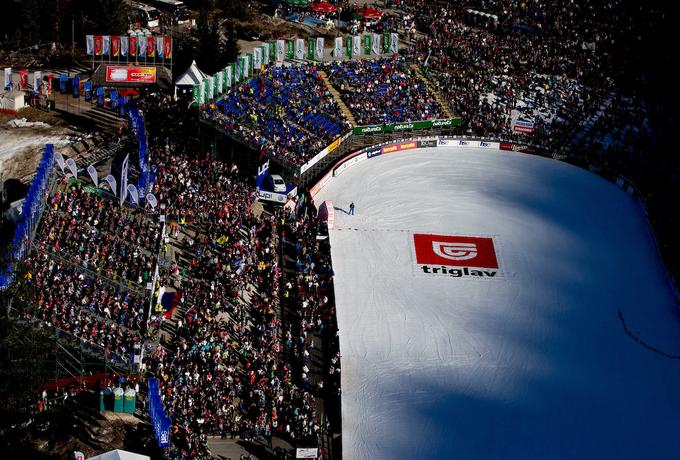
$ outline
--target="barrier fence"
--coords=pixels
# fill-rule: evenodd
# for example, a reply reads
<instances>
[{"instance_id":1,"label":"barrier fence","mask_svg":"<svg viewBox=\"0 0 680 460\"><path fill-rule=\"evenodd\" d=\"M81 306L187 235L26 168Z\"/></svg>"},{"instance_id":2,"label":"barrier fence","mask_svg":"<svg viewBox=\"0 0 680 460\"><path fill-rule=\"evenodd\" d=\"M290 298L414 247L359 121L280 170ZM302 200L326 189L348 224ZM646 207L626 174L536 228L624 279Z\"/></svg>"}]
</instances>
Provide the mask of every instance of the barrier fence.
<instances>
[{"instance_id":1,"label":"barrier fence","mask_svg":"<svg viewBox=\"0 0 680 460\"><path fill-rule=\"evenodd\" d=\"M0 273L0 289L6 289L14 278L14 265L15 261L21 260L27 251L31 239L34 234L45 207L48 186L54 170L54 144L47 144L44 151L22 207L21 216L10 245L10 252L8 256L8 265L3 273Z\"/></svg>"},{"instance_id":2,"label":"barrier fence","mask_svg":"<svg viewBox=\"0 0 680 460\"><path fill-rule=\"evenodd\" d=\"M148 414L154 427L154 432L158 447L168 447L170 443L170 432L171 420L167 415L162 401L160 395L160 391L157 378L148 378Z\"/></svg>"}]
</instances>

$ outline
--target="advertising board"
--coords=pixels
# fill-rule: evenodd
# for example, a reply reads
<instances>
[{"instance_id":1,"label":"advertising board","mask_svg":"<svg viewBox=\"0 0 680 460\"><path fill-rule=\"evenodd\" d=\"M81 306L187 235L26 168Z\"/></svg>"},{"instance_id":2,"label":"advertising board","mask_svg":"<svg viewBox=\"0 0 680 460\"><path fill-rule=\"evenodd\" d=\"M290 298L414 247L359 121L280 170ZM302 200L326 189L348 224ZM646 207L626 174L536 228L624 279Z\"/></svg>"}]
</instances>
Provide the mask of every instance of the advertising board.
<instances>
[{"instance_id":1,"label":"advertising board","mask_svg":"<svg viewBox=\"0 0 680 460\"><path fill-rule=\"evenodd\" d=\"M106 73L106 81L112 83L156 83L156 67L144 66L107 66Z\"/></svg>"}]
</instances>

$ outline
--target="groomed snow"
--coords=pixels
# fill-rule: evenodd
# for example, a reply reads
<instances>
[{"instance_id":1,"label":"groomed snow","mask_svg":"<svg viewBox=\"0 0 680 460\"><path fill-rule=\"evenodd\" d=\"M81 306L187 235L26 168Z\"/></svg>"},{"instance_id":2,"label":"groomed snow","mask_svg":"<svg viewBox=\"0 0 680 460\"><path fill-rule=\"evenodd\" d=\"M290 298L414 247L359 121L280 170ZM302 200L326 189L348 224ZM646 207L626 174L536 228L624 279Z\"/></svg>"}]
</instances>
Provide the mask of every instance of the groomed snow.
<instances>
[{"instance_id":1,"label":"groomed snow","mask_svg":"<svg viewBox=\"0 0 680 460\"><path fill-rule=\"evenodd\" d=\"M637 202L612 184L584 170L549 159L508 152L442 147L387 154L358 163L330 181L314 201L329 200L345 211L354 200L356 216L335 212L335 229L330 232L342 360L343 458L348 459L571 459L594 458L639 459L680 459L680 362L647 350L626 334L618 315L619 309L631 331L651 345L670 354L680 355L680 323L663 268L650 236L645 215ZM412 233L493 236L502 273L492 279L470 279L423 275L415 264Z\"/></svg>"}]
</instances>

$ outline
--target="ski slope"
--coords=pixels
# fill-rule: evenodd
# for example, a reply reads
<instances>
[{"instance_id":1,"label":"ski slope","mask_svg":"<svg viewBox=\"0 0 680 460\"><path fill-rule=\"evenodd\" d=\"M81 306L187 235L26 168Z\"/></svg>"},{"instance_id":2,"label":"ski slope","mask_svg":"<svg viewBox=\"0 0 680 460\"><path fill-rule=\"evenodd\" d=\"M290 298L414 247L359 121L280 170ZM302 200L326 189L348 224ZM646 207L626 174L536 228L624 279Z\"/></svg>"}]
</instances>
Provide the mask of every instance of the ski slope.
<instances>
[{"instance_id":1,"label":"ski slope","mask_svg":"<svg viewBox=\"0 0 680 460\"><path fill-rule=\"evenodd\" d=\"M619 309L628 327L643 341L669 354L680 355L680 323L669 285L640 204L616 186L584 170L546 158L510 152L440 147L385 154L359 163L331 180L314 199L317 204L330 199L336 208L334 229L330 231L342 364L343 459L572 459L595 458L638 459L680 459L680 361L649 351L626 334L619 317ZM499 267L492 278L425 274L414 255L413 233L492 237ZM356 204L356 216L346 214L352 201Z\"/></svg>"}]
</instances>

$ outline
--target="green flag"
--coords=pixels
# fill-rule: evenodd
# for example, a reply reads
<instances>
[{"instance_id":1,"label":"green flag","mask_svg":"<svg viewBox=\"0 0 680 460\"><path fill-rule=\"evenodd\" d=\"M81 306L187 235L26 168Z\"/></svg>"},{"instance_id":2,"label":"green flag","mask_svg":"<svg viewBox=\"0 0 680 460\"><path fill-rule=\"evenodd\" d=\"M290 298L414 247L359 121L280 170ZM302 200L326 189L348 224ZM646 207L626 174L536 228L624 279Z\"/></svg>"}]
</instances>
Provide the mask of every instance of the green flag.
<instances>
[{"instance_id":1,"label":"green flag","mask_svg":"<svg viewBox=\"0 0 680 460\"><path fill-rule=\"evenodd\" d=\"M371 34L365 34L364 37L364 54L366 55L370 55L371 53Z\"/></svg>"},{"instance_id":2,"label":"green flag","mask_svg":"<svg viewBox=\"0 0 680 460\"><path fill-rule=\"evenodd\" d=\"M294 57L294 40L286 40L286 53L287 59L292 60Z\"/></svg>"},{"instance_id":3,"label":"green flag","mask_svg":"<svg viewBox=\"0 0 680 460\"><path fill-rule=\"evenodd\" d=\"M316 44L315 42L315 38L311 37L308 37L308 41L307 58L309 60L314 60L314 52Z\"/></svg>"},{"instance_id":4,"label":"green flag","mask_svg":"<svg viewBox=\"0 0 680 460\"><path fill-rule=\"evenodd\" d=\"M198 84L193 86L192 91L192 99L193 97L192 105L198 105L200 100L200 85Z\"/></svg>"}]
</instances>

